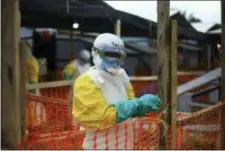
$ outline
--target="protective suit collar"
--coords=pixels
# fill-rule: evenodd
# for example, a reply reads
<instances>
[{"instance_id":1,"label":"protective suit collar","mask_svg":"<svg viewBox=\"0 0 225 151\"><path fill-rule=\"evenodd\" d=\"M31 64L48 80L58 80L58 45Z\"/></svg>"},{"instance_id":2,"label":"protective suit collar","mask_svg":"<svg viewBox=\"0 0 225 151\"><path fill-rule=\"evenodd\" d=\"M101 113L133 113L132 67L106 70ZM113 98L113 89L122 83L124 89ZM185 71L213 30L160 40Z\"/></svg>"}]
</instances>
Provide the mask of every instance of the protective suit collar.
<instances>
[{"instance_id":1,"label":"protective suit collar","mask_svg":"<svg viewBox=\"0 0 225 151\"><path fill-rule=\"evenodd\" d=\"M121 68L120 70L120 74L116 75L113 75L103 70L99 70L96 66L93 66L93 68L92 66L88 72L88 73L93 76L90 77L93 77L94 81L95 84L99 87L105 83L105 79L110 79L111 77L111 79L115 77L119 77L119 79L121 79L126 86L130 83L130 82L129 78L124 69Z\"/></svg>"}]
</instances>

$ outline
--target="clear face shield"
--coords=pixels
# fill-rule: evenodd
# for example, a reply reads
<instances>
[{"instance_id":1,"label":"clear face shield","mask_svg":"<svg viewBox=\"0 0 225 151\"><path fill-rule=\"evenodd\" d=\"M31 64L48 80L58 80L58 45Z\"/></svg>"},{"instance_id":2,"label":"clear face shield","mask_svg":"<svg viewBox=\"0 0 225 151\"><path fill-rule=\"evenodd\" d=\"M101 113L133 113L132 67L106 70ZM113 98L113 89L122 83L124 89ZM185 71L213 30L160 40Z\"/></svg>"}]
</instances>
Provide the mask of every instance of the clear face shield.
<instances>
[{"instance_id":1,"label":"clear face shield","mask_svg":"<svg viewBox=\"0 0 225 151\"><path fill-rule=\"evenodd\" d=\"M123 48L114 47L110 47L106 46L107 47L103 47L100 49L93 47L92 50L97 53L100 57L101 60L100 69L104 70L113 74L118 74L121 70L121 65L123 65L126 57L125 49Z\"/></svg>"}]
</instances>

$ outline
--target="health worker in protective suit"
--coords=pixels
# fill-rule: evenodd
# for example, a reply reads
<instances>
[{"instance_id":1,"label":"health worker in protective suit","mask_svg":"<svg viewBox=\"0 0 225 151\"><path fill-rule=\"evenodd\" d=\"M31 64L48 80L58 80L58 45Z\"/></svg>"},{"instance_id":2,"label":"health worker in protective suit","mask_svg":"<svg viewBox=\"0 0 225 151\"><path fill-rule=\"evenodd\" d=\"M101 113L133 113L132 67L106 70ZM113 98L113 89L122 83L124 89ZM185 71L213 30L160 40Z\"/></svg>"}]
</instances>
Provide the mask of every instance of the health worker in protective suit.
<instances>
[{"instance_id":1,"label":"health worker in protective suit","mask_svg":"<svg viewBox=\"0 0 225 151\"><path fill-rule=\"evenodd\" d=\"M79 53L78 59L76 59L72 61L68 64L65 67L63 71L63 76L64 80L70 80L75 79L80 75L90 68L91 66L89 62L90 62L90 59L91 55L89 51L84 49Z\"/></svg>"},{"instance_id":2,"label":"health worker in protective suit","mask_svg":"<svg viewBox=\"0 0 225 151\"><path fill-rule=\"evenodd\" d=\"M124 145L125 134L125 130L124 126L119 127L118 131L119 143L116 148L116 136L115 129L111 128L107 131L109 136L109 142L107 147L105 142L106 138L104 128L112 126L123 122L133 117L139 117L144 115L149 112L160 110L161 102L158 96L150 94L146 94L139 98L135 98L132 86L126 73L121 67L125 58L124 45L122 40L115 35L108 33L104 33L97 37L94 42L92 51L93 61L95 66L90 69L79 77L74 84L73 101L73 110L72 112L74 119L78 121L87 132L84 139L83 148L86 149L133 149L134 143L133 145L134 133L132 127L128 127L127 132L128 135L127 140L127 145ZM94 144L93 138L95 134L97 137L97 144ZM93 132L96 129L101 129L102 131Z\"/></svg>"},{"instance_id":3,"label":"health worker in protective suit","mask_svg":"<svg viewBox=\"0 0 225 151\"><path fill-rule=\"evenodd\" d=\"M32 51L31 48L27 42L25 42L26 44L26 46L24 50L25 51L26 65L26 79L29 84L34 84L38 83L39 77L39 63L37 59L32 55ZM28 90L30 91L28 92L35 93L35 90Z\"/></svg>"}]
</instances>

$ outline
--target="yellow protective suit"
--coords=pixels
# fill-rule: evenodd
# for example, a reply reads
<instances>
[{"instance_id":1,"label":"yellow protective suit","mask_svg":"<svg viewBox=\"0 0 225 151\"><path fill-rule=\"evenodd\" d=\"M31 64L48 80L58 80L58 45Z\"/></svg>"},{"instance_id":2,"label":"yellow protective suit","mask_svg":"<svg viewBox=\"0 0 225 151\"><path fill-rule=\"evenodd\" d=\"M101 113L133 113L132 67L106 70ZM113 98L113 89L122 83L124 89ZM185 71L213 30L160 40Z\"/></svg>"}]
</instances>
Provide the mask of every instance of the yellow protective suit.
<instances>
[{"instance_id":1,"label":"yellow protective suit","mask_svg":"<svg viewBox=\"0 0 225 151\"><path fill-rule=\"evenodd\" d=\"M27 76L27 81L30 83L36 83L38 82L39 74L39 63L37 59L33 56L30 56L26 58L26 62L27 74L26 72Z\"/></svg>"},{"instance_id":2,"label":"yellow protective suit","mask_svg":"<svg viewBox=\"0 0 225 151\"><path fill-rule=\"evenodd\" d=\"M129 81L129 77L126 75L125 71L121 75L113 77L108 73L101 71L95 68L91 68L90 70L79 77L74 84L73 109L72 113L76 120L78 120L81 124L83 126L89 131L90 130L99 128L103 129L106 127L111 126L116 123L116 111L115 107L109 105L117 102L124 101L129 99L133 99L135 97L133 91L132 85ZM88 132L85 138L84 143L84 149L91 149L92 143L94 143L89 140L93 137L93 133ZM105 145L100 143L97 149L104 149ZM112 147L111 149L116 149ZM99 72L104 72L104 73ZM125 136L120 136L123 137Z\"/></svg>"},{"instance_id":3,"label":"yellow protective suit","mask_svg":"<svg viewBox=\"0 0 225 151\"><path fill-rule=\"evenodd\" d=\"M26 41L21 40L22 44L23 43L25 44L22 46L26 46L21 49L24 51L26 60L25 65L26 63L26 76L25 74L27 82L31 84L36 83L38 82L39 76L39 63L37 59L32 55L31 47L29 45Z\"/></svg>"},{"instance_id":4,"label":"yellow protective suit","mask_svg":"<svg viewBox=\"0 0 225 151\"><path fill-rule=\"evenodd\" d=\"M116 120L116 112L114 107L109 107L102 93L97 86L93 83L91 79L87 74L83 74L82 76L78 78L74 88L74 94L75 94L73 100L73 115L81 122L84 127L89 128L103 128L107 126L115 124ZM131 84L128 84L126 88L128 99L133 99L134 97L133 89ZM83 90L78 93L76 93L78 89Z\"/></svg>"},{"instance_id":5,"label":"yellow protective suit","mask_svg":"<svg viewBox=\"0 0 225 151\"><path fill-rule=\"evenodd\" d=\"M71 78L74 76L76 68L75 61L72 61L68 63L65 67L63 71L64 79L69 80L66 78L65 77L64 73L65 74L66 74Z\"/></svg>"}]
</instances>

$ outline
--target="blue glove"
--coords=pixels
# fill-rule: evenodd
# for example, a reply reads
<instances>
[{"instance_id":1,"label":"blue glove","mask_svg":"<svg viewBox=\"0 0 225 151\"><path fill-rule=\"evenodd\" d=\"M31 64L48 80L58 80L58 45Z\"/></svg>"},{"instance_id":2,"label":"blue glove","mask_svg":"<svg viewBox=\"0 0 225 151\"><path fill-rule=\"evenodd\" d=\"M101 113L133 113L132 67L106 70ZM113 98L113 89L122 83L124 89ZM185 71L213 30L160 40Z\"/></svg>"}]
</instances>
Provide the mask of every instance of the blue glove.
<instances>
[{"instance_id":1,"label":"blue glove","mask_svg":"<svg viewBox=\"0 0 225 151\"><path fill-rule=\"evenodd\" d=\"M150 94L146 94L139 98L131 100L119 102L113 105L116 109L117 123L123 122L124 121L131 117L142 116L144 116L146 113L158 110L160 109L160 107L162 104L158 96Z\"/></svg>"},{"instance_id":2,"label":"blue glove","mask_svg":"<svg viewBox=\"0 0 225 151\"><path fill-rule=\"evenodd\" d=\"M147 95L144 95L138 99L139 103L139 107L140 109L138 113L137 112L136 116L144 116L146 113L155 111L159 110L162 104L161 100L160 99L157 95L149 94L145 94Z\"/></svg>"},{"instance_id":3,"label":"blue glove","mask_svg":"<svg viewBox=\"0 0 225 151\"><path fill-rule=\"evenodd\" d=\"M139 108L139 104L138 99L134 99L132 100L119 102L113 105L114 107L115 105L116 111L116 119L117 123L119 123L124 121L131 117L134 117L136 114Z\"/></svg>"},{"instance_id":4,"label":"blue glove","mask_svg":"<svg viewBox=\"0 0 225 151\"><path fill-rule=\"evenodd\" d=\"M71 75L67 73L63 73L63 78L66 80L71 80L72 76Z\"/></svg>"}]
</instances>

